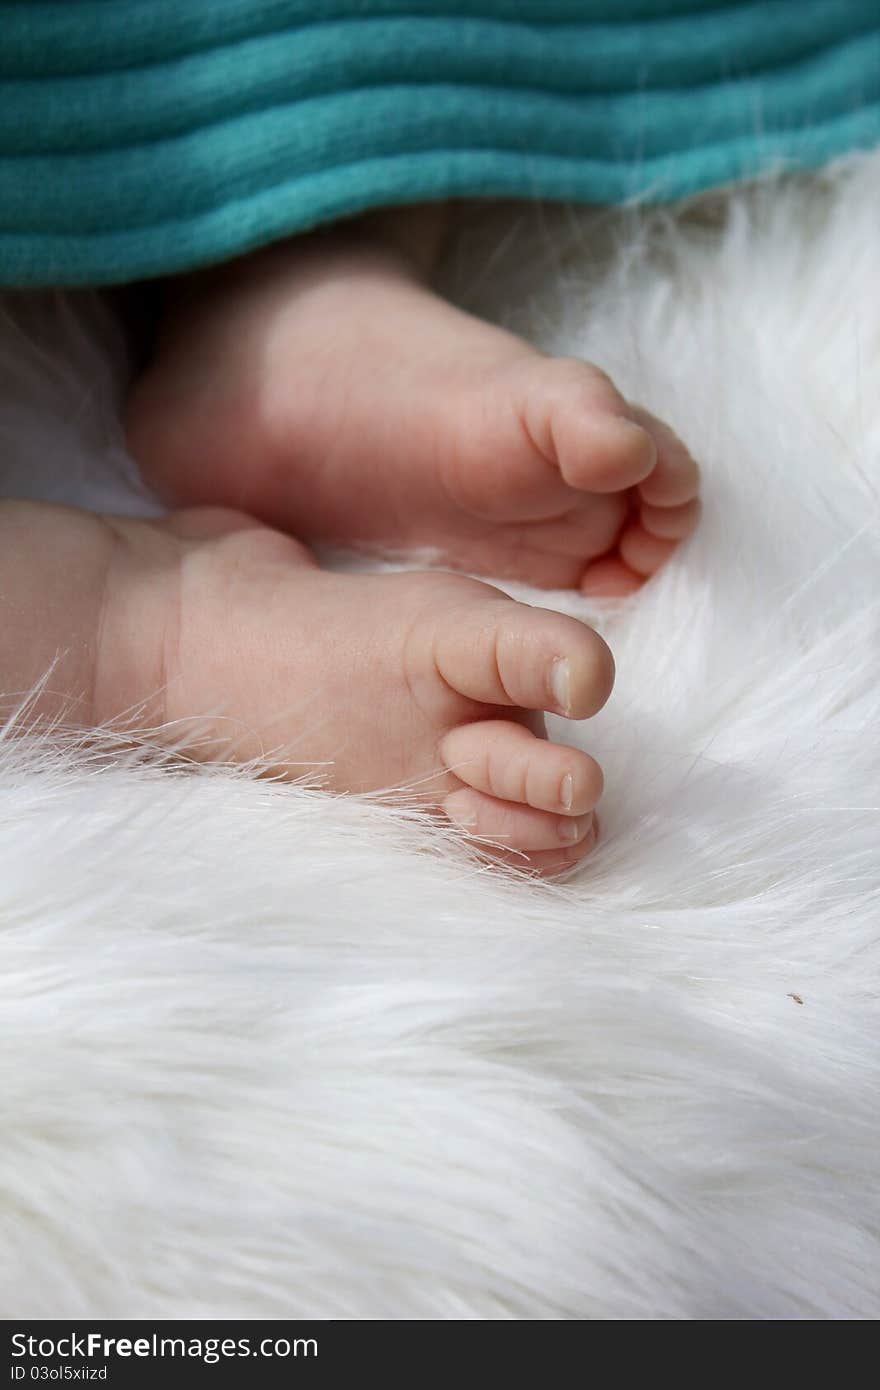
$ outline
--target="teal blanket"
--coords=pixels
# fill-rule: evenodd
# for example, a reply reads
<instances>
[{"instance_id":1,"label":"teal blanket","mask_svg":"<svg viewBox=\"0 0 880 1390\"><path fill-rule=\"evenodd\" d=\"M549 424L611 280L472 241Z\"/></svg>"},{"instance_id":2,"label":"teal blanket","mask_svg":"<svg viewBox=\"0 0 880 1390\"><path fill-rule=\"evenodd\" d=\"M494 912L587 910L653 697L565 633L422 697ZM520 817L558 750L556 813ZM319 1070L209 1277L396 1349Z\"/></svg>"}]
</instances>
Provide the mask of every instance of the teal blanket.
<instances>
[{"instance_id":1,"label":"teal blanket","mask_svg":"<svg viewBox=\"0 0 880 1390\"><path fill-rule=\"evenodd\" d=\"M768 168L814 166L843 151L880 143L880 0L768 0L721 4L711 0L58 0L0 4L0 281L14 285L108 283L184 270L369 207L459 195L500 195L598 202L679 197Z\"/></svg>"}]
</instances>

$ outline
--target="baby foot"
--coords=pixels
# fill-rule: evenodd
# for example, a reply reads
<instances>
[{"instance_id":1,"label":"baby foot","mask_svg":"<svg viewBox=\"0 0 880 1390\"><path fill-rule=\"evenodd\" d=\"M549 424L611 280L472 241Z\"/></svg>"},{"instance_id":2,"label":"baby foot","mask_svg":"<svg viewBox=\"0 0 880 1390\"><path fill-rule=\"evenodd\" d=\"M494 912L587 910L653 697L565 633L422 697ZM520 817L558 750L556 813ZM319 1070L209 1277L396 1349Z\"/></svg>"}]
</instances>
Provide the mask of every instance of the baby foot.
<instances>
[{"instance_id":1,"label":"baby foot","mask_svg":"<svg viewBox=\"0 0 880 1390\"><path fill-rule=\"evenodd\" d=\"M594 844L602 771L587 753L545 740L542 710L581 720L604 705L613 683L613 660L602 638L574 618L521 604L480 581L444 573L349 575L319 570L299 543L234 513L205 509L177 514L165 523L138 523L135 561L108 586L94 711L103 720L151 696L162 673L162 706L151 713L178 735L187 720L198 718L195 756L262 757L288 777L317 771L332 790L363 792L403 786L417 803L434 808L509 861L541 873L555 872L576 863ZM154 537L145 553L144 529Z\"/></svg>"},{"instance_id":2,"label":"baby foot","mask_svg":"<svg viewBox=\"0 0 880 1390\"><path fill-rule=\"evenodd\" d=\"M628 594L659 568L694 527L699 513L697 465L669 427L624 399L602 371L581 361L548 358L504 330L474 318L431 293L400 254L339 233L283 244L179 286L157 358L133 392L128 411L129 444L148 478L166 498L185 503L218 502L241 508L307 540L404 550L429 546L452 568L597 593Z\"/></svg>"}]
</instances>

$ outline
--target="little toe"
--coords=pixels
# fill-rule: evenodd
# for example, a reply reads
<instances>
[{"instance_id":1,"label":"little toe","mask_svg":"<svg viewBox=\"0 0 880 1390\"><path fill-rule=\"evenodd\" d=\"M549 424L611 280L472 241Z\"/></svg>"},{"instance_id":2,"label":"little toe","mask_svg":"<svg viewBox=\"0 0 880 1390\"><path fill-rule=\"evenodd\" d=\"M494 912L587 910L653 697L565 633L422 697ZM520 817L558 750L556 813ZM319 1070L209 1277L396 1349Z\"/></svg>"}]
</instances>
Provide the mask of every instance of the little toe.
<instances>
[{"instance_id":1,"label":"little toe","mask_svg":"<svg viewBox=\"0 0 880 1390\"><path fill-rule=\"evenodd\" d=\"M502 800L466 787L449 794L442 805L446 815L475 839L488 841L507 849L526 852L564 849L579 845L595 836L595 820L591 812L581 816L561 816Z\"/></svg>"},{"instance_id":2,"label":"little toe","mask_svg":"<svg viewBox=\"0 0 880 1390\"><path fill-rule=\"evenodd\" d=\"M492 847L491 855L494 862L506 865L515 870L548 879L553 879L569 873L579 865L581 861L591 853L598 841L598 826L595 833L587 837L579 844L549 850L526 853Z\"/></svg>"},{"instance_id":3,"label":"little toe","mask_svg":"<svg viewBox=\"0 0 880 1390\"><path fill-rule=\"evenodd\" d=\"M440 752L448 769L471 788L506 802L518 802L537 810L572 816L582 815L594 808L602 794L603 778L599 765L585 752L542 740L522 725L506 720L487 720L459 726L448 733L441 743Z\"/></svg>"},{"instance_id":4,"label":"little toe","mask_svg":"<svg viewBox=\"0 0 880 1390\"><path fill-rule=\"evenodd\" d=\"M693 532L699 520L702 505L697 497L679 506L665 507L642 505L639 510L639 519L645 530L655 537L665 540L678 541L685 539Z\"/></svg>"},{"instance_id":5,"label":"little toe","mask_svg":"<svg viewBox=\"0 0 880 1390\"><path fill-rule=\"evenodd\" d=\"M499 593L482 586L490 597L482 603L450 609L434 635L432 653L438 673L447 686L471 700L484 704L516 706L527 710L548 710L573 719L589 718L605 705L614 683L614 662L609 648L597 633L573 617L504 599Z\"/></svg>"},{"instance_id":6,"label":"little toe","mask_svg":"<svg viewBox=\"0 0 880 1390\"><path fill-rule=\"evenodd\" d=\"M582 573L579 586L582 593L591 597L602 598L620 598L629 596L641 588L644 582L644 575L635 572L617 556L608 556L588 564Z\"/></svg>"},{"instance_id":7,"label":"little toe","mask_svg":"<svg viewBox=\"0 0 880 1390\"><path fill-rule=\"evenodd\" d=\"M655 507L676 507L688 502L698 494L700 477L699 467L683 443L668 425L640 407L632 406L630 410L634 418L650 432L657 448L656 467L637 485L641 501Z\"/></svg>"},{"instance_id":8,"label":"little toe","mask_svg":"<svg viewBox=\"0 0 880 1390\"><path fill-rule=\"evenodd\" d=\"M663 539L650 533L638 520L626 526L620 538L619 545L620 557L626 566L637 575L644 577L652 576L670 557L677 547L678 541Z\"/></svg>"}]
</instances>

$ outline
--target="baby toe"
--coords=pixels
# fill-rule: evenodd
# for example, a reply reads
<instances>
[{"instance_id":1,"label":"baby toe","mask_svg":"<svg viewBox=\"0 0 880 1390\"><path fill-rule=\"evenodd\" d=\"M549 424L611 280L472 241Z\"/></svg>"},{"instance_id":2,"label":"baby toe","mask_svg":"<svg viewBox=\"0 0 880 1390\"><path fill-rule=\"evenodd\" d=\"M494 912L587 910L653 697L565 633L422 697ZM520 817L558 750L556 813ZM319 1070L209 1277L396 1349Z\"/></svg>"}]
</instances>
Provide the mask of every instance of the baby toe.
<instances>
[{"instance_id":1,"label":"baby toe","mask_svg":"<svg viewBox=\"0 0 880 1390\"><path fill-rule=\"evenodd\" d=\"M474 839L487 841L506 849L525 852L567 849L576 845L588 847L585 843L595 837L595 820L591 812L579 817L556 815L516 803L508 802L467 787L449 794L442 805L449 819L466 831Z\"/></svg>"},{"instance_id":2,"label":"baby toe","mask_svg":"<svg viewBox=\"0 0 880 1390\"><path fill-rule=\"evenodd\" d=\"M636 521L628 525L620 537L619 548L621 559L630 570L639 576L647 577L655 573L670 557L677 547L678 541L663 539L651 534L640 522Z\"/></svg>"},{"instance_id":3,"label":"baby toe","mask_svg":"<svg viewBox=\"0 0 880 1390\"><path fill-rule=\"evenodd\" d=\"M493 847L491 853L493 860L521 872L547 879L554 879L568 874L580 864L593 850L598 838L598 829L596 834L587 838L579 844L543 851L519 852Z\"/></svg>"},{"instance_id":4,"label":"baby toe","mask_svg":"<svg viewBox=\"0 0 880 1390\"><path fill-rule=\"evenodd\" d=\"M655 507L677 507L691 500L698 493L700 477L699 467L683 443L668 425L641 408L635 406L630 408L635 419L651 432L657 449L656 467L638 485L639 496L643 502Z\"/></svg>"},{"instance_id":5,"label":"baby toe","mask_svg":"<svg viewBox=\"0 0 880 1390\"><path fill-rule=\"evenodd\" d=\"M689 502L676 506L665 507L642 505L639 510L639 520L646 531L659 539L675 541L683 540L692 533L698 523L701 511L701 504L698 498L693 498Z\"/></svg>"},{"instance_id":6,"label":"baby toe","mask_svg":"<svg viewBox=\"0 0 880 1390\"><path fill-rule=\"evenodd\" d=\"M582 574L579 587L582 593L590 597L601 598L620 598L629 596L641 588L644 582L644 575L635 572L617 556L608 556L588 564Z\"/></svg>"}]
</instances>

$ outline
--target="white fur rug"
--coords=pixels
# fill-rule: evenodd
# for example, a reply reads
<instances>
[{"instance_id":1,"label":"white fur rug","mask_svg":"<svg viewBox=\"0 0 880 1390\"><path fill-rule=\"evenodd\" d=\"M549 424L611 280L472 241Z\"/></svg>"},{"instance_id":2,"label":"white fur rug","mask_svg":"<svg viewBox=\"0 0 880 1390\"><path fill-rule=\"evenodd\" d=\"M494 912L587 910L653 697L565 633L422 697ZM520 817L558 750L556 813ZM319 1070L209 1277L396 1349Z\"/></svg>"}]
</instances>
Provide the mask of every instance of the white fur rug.
<instances>
[{"instance_id":1,"label":"white fur rug","mask_svg":"<svg viewBox=\"0 0 880 1390\"><path fill-rule=\"evenodd\" d=\"M359 1319L871 1319L880 1312L878 1240L880 835L880 528L880 156L823 177L702 201L684 214L491 213L462 243L448 270L463 297L524 327L550 347L591 357L683 433L706 466L706 517L697 539L637 600L597 615L618 659L618 688L605 713L577 731L607 768L602 847L564 888L503 878L390 805L335 799L219 771L175 772L116 748L67 750L7 734L0 745L0 1105L0 1313L8 1317L309 1317ZM143 510L118 435L121 347L91 300L7 296L0 336L4 489Z\"/></svg>"}]
</instances>

